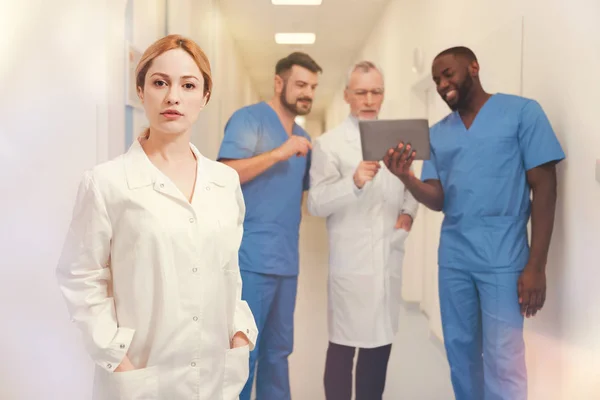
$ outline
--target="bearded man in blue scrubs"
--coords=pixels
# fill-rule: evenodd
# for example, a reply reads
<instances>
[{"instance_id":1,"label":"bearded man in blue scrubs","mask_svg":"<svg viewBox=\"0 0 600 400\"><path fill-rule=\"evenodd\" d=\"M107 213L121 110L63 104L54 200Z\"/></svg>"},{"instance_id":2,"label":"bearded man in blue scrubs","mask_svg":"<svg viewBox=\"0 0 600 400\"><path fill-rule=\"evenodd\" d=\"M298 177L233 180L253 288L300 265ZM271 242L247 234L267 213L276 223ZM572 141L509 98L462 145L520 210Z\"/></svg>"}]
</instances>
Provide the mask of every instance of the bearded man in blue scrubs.
<instances>
[{"instance_id":1,"label":"bearded man in blue scrubs","mask_svg":"<svg viewBox=\"0 0 600 400\"><path fill-rule=\"evenodd\" d=\"M257 103L236 111L228 121L218 159L238 171L246 207L243 237L239 254L239 262L243 284L242 297L249 305L257 323L259 334L255 349L250 354L250 372L248 381L240 396L240 400L250 400L255 368L257 363L257 398L264 400L285 400L291 398L289 385L288 358L293 349L293 322L296 296L299 261L298 249L303 191L308 190L311 153L310 136L295 121L296 116L309 114L322 68L307 54L296 51L278 62L275 69L274 95L270 101Z\"/></svg>"},{"instance_id":2,"label":"bearded man in blue scrubs","mask_svg":"<svg viewBox=\"0 0 600 400\"><path fill-rule=\"evenodd\" d=\"M479 64L472 51L462 46L443 51L433 60L432 73L439 94L453 112L430 128L431 156L424 164L420 180L409 172L415 154L407 143L389 151L385 159L386 166L403 182L416 199L431 209L444 212L439 251L439 291L444 339L456 400L522 400L527 398L527 380L523 334L524 317L534 316L544 305L546 294L545 266L553 228L557 193L556 164L566 157L545 113L536 101L513 95L485 93L479 79ZM530 217L532 222L531 244L528 240L527 224Z\"/></svg>"}]
</instances>

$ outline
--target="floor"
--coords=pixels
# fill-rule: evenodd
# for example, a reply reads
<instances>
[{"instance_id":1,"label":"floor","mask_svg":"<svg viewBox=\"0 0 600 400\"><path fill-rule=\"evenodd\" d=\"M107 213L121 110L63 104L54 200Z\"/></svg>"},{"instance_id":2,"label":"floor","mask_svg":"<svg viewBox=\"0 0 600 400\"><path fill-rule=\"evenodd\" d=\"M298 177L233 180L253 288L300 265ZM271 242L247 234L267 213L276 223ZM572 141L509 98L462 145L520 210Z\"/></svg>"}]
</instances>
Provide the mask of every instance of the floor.
<instances>
[{"instance_id":1,"label":"floor","mask_svg":"<svg viewBox=\"0 0 600 400\"><path fill-rule=\"evenodd\" d=\"M296 400L324 400L322 380L327 344L327 324L326 320L327 300L327 259L328 255L326 229L323 220L309 216L304 216L301 228L300 251L301 260L297 306L295 314L295 349L290 359L290 375L292 390L292 398ZM385 400L450 400L454 398L449 378L449 370L441 344L438 339L429 334L428 321L415 305L405 304L400 317L400 329L392 348L384 397Z\"/></svg>"}]
</instances>

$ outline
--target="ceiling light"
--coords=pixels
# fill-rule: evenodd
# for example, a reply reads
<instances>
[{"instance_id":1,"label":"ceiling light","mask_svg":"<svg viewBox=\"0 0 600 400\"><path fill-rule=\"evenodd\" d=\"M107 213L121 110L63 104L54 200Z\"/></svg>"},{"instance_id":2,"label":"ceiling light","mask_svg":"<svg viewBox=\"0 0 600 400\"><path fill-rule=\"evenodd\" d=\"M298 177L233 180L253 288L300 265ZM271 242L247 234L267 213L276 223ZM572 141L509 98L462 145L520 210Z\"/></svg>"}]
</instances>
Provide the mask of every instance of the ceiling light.
<instances>
[{"instance_id":1,"label":"ceiling light","mask_svg":"<svg viewBox=\"0 0 600 400\"><path fill-rule=\"evenodd\" d=\"M322 1L323 0L271 0L272 4L275 5L303 5L307 6L312 5L310 6L317 5L321 5Z\"/></svg>"},{"instance_id":2,"label":"ceiling light","mask_svg":"<svg viewBox=\"0 0 600 400\"><path fill-rule=\"evenodd\" d=\"M278 44L314 44L317 36L313 33L275 33L275 42Z\"/></svg>"}]
</instances>

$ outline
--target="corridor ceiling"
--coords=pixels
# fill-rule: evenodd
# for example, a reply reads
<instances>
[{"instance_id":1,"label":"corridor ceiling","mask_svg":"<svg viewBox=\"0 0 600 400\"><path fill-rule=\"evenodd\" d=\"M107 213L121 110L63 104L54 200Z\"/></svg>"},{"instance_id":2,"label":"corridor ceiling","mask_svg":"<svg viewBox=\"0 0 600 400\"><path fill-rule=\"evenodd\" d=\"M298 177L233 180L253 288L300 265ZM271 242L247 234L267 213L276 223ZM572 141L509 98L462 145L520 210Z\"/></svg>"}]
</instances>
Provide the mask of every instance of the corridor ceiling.
<instances>
[{"instance_id":1,"label":"corridor ceiling","mask_svg":"<svg viewBox=\"0 0 600 400\"><path fill-rule=\"evenodd\" d=\"M312 117L322 116L342 82L350 65L366 41L389 0L323 0L321 6L275 6L268 0L220 0L220 6L228 29L234 38L239 52L261 98L265 100L272 96L274 68L276 61L294 51L304 51L311 55L324 70L313 106ZM274 37L276 32L315 32L317 41L312 45L281 45L275 43Z\"/></svg>"}]
</instances>

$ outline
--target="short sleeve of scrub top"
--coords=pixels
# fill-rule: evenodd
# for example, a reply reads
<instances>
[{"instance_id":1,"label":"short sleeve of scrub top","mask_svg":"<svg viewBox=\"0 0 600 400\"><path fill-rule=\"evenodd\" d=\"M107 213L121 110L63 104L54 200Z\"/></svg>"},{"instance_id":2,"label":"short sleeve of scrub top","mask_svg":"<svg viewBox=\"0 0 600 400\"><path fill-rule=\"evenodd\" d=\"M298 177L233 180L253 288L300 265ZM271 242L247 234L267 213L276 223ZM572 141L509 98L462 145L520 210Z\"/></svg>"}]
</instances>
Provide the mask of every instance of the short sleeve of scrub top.
<instances>
[{"instance_id":1,"label":"short sleeve of scrub top","mask_svg":"<svg viewBox=\"0 0 600 400\"><path fill-rule=\"evenodd\" d=\"M225 127L224 137L219 152L218 159L243 159L253 157L255 154L258 141L259 131L258 121L245 109L240 109L233 114L228 121Z\"/></svg>"},{"instance_id":2,"label":"short sleeve of scrub top","mask_svg":"<svg viewBox=\"0 0 600 400\"><path fill-rule=\"evenodd\" d=\"M555 161L559 161L565 158L563 150L547 117L539 103L533 100L529 100L524 107L521 113L521 117L518 135L520 150L526 171L549 162Z\"/></svg>"}]
</instances>

